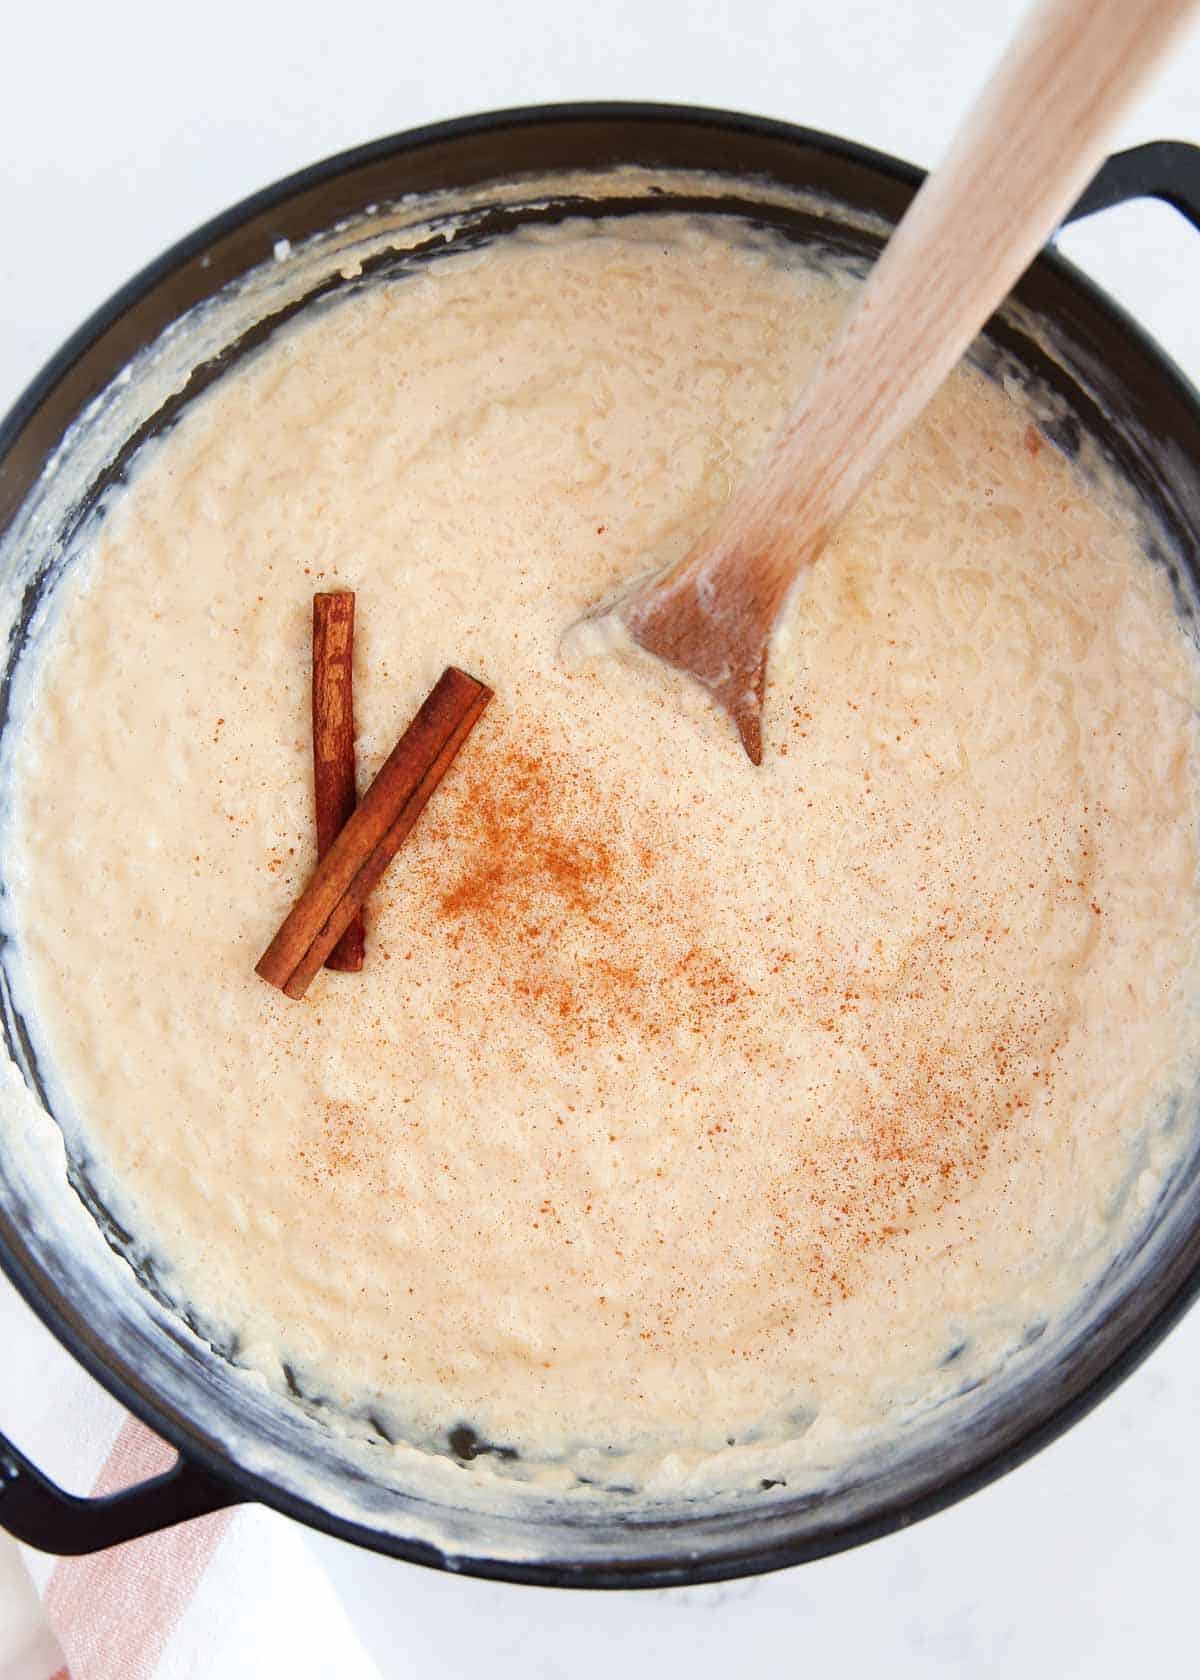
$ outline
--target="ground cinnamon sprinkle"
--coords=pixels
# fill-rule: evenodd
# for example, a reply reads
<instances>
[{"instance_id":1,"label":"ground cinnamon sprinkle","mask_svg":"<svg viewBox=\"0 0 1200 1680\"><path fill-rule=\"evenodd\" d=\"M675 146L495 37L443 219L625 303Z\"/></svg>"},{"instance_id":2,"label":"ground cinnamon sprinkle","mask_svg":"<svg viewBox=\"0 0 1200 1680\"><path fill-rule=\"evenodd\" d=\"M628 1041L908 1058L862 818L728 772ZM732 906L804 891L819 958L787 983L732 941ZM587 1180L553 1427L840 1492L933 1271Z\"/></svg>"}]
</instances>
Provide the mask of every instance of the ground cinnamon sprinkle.
<instances>
[{"instance_id":1,"label":"ground cinnamon sprinkle","mask_svg":"<svg viewBox=\"0 0 1200 1680\"><path fill-rule=\"evenodd\" d=\"M450 922L469 918L491 938L538 936L537 906L553 898L565 909L599 926L611 926L611 892L620 868L613 844L594 831L576 828L564 820L561 795L562 781L571 780L578 786L585 774L520 747L506 747L469 781L464 812L470 832L470 864L441 896L441 911Z\"/></svg>"},{"instance_id":2,"label":"ground cinnamon sprinkle","mask_svg":"<svg viewBox=\"0 0 1200 1680\"><path fill-rule=\"evenodd\" d=\"M384 1148L383 1132L365 1106L341 1101L329 1101L324 1106L318 1126L296 1144L296 1156L305 1177L316 1188L328 1187L340 1180L348 1181L376 1176L379 1158Z\"/></svg>"},{"instance_id":3,"label":"ground cinnamon sprinkle","mask_svg":"<svg viewBox=\"0 0 1200 1680\"><path fill-rule=\"evenodd\" d=\"M840 1136L809 1147L802 1134L789 1141L767 1199L777 1244L792 1265L806 1269L813 1294L828 1306L852 1294L861 1261L887 1244L893 1278L904 1275L907 1239L932 1218L952 1213L967 1185L986 1170L1014 1165L1018 1146L1027 1158L1038 1146L1014 1127L1036 1098L1049 1102L1068 1031L1069 997L1047 974L1045 990L1021 983L999 990L989 950L1010 937L1011 883L976 884L970 872L970 836L956 848L946 837L932 854L926 894L948 881L957 883L957 900L938 907L898 960L884 963L876 952L836 951L818 937L813 955L794 964L797 1005L805 996L844 1071L839 1078L846 1122ZM1037 882L1047 913L1072 919L1082 944L1094 936L1084 923L1091 913L1088 829L1064 822L1047 843L1043 880ZM991 1001L990 1015L972 1006L977 993ZM886 821L884 814L863 812L864 823Z\"/></svg>"},{"instance_id":4,"label":"ground cinnamon sprinkle","mask_svg":"<svg viewBox=\"0 0 1200 1680\"><path fill-rule=\"evenodd\" d=\"M684 1065L718 1040L739 1050L748 1078L734 1112L706 1084L701 1059L694 1084L680 1086L694 1116L696 1147L721 1153L721 1173L736 1180L742 1155L760 1161L763 1131L772 1136L773 1163L760 1200L775 1237L781 1280L803 1278L815 1299L828 1304L852 1294L865 1257L887 1245L901 1270L903 1244L922 1221L952 1211L968 1182L1006 1159L1014 1123L1038 1090L1049 1091L1064 1033L1060 1007L1034 991L997 996L985 1029L964 1031L946 1002L995 985L989 951L1011 936L1010 882L973 883L970 838L914 834L895 820L870 779L863 779L855 822L875 835L881 851L908 846L929 859L911 935L900 954L839 946L821 925L769 913L755 934L774 999L764 1009L748 951L728 949L715 937L705 883L672 866L672 841L649 813L632 810L626 791L568 751L512 724L494 728L448 787L415 868L413 915L432 922L464 985L494 992L496 1007L516 1008L566 1061L606 1051L622 1058L683 1054ZM788 1066L788 1018L823 1035L829 1056L815 1077L833 1081L840 1094L840 1126L814 1139L798 1124L771 1133L773 1116L753 1108L754 1077ZM1046 840L1045 873L1037 888L1093 921L1085 837L1065 831ZM687 1300L695 1306L705 1295L682 1258L640 1335L656 1342L669 1335ZM559 1155L570 1160L570 1132Z\"/></svg>"},{"instance_id":5,"label":"ground cinnamon sprinkle","mask_svg":"<svg viewBox=\"0 0 1200 1680\"><path fill-rule=\"evenodd\" d=\"M753 1020L753 993L730 956L705 937L702 897L660 867L654 836L646 833L617 788L605 783L568 751L503 734L501 727L462 768L427 833L431 844L419 866L421 915L437 921L451 955L480 983L497 988L565 1055L585 1045L635 1050L679 1028L743 1031Z\"/></svg>"}]
</instances>

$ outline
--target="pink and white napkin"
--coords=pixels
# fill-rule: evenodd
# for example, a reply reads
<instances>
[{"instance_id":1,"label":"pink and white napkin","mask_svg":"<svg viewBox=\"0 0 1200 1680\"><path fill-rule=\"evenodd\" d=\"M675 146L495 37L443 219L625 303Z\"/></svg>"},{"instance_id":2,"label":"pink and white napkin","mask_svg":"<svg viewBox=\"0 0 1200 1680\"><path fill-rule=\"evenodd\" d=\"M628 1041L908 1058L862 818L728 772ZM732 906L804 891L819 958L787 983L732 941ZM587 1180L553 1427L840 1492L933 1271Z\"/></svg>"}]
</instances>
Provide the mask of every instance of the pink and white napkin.
<instances>
[{"instance_id":1,"label":"pink and white napkin","mask_svg":"<svg viewBox=\"0 0 1200 1680\"><path fill-rule=\"evenodd\" d=\"M0 1680L199 1680L284 1675L290 1680L378 1680L378 1671L364 1650L331 1584L295 1524L258 1506L217 1513L85 1559L54 1559L17 1544L0 1532ZM0 1426L27 1456L69 1492L107 1494L166 1468L175 1454L127 1413L64 1352L6 1282L0 1277Z\"/></svg>"}]
</instances>

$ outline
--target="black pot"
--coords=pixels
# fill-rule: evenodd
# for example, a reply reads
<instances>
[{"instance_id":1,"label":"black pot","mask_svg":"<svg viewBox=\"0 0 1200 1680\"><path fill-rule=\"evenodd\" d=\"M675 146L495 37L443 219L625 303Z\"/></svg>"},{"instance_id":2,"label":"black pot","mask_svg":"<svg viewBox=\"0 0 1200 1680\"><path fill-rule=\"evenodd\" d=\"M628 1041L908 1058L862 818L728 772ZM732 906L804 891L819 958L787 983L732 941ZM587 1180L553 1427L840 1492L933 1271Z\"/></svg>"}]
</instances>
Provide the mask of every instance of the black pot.
<instances>
[{"instance_id":1,"label":"black pot","mask_svg":"<svg viewBox=\"0 0 1200 1680\"><path fill-rule=\"evenodd\" d=\"M886 1463L857 1467L841 1485L791 1498L777 1488L730 1502L588 1518L532 1505L515 1516L481 1505L467 1462L485 1447L459 1429L447 1441L446 1497L409 1494L372 1473L371 1448L344 1442L301 1405L254 1390L168 1306L150 1263L99 1204L83 1157L68 1157L66 1176L48 1160L56 1134L47 1130L46 1162L15 1148L0 1157L0 1265L52 1332L123 1404L179 1449L180 1461L168 1474L105 1500L66 1496L0 1436L0 1525L32 1544L61 1554L85 1553L241 1500L261 1501L316 1527L390 1555L482 1576L555 1585L622 1587L705 1581L766 1571L851 1547L935 1512L1016 1465L1085 1413L1146 1355L1200 1290L1200 1152L1193 1150L1174 1175L1134 1253L1120 1257L1058 1340L1011 1382L1001 1373ZM169 324L262 262L279 239L293 245L405 194L464 189L474 209L450 231L451 248L529 220L693 207L690 191L594 200L577 181L566 196L496 203L498 181L630 164L728 175L728 190L702 208L777 226L790 237L871 256L920 183L920 172L893 159L818 133L724 112L639 105L577 105L486 115L387 139L310 168L239 205L177 245L109 301L52 359L0 428L0 532L19 533L47 484L42 471L75 420ZM1195 392L1133 322L1059 256L1042 255L987 332L982 358L1015 363L1061 399L1054 441L1070 454L1086 432L1138 489L1164 536L1159 557L1173 569L1181 611L1191 614L1200 567L1200 409ZM216 349L97 458L40 537L41 558L13 599L0 701L0 733L8 726L13 676L74 527L139 446L245 350L308 300L348 283L334 272ZM1200 149L1162 142L1111 158L1075 210L1077 217L1139 195L1167 199L1200 227ZM0 1017L9 1056L42 1103L34 1023L21 1019L10 984L11 949L0 952ZM113 1264L94 1227L140 1270ZM789 203L779 189L797 189L827 203Z\"/></svg>"}]
</instances>

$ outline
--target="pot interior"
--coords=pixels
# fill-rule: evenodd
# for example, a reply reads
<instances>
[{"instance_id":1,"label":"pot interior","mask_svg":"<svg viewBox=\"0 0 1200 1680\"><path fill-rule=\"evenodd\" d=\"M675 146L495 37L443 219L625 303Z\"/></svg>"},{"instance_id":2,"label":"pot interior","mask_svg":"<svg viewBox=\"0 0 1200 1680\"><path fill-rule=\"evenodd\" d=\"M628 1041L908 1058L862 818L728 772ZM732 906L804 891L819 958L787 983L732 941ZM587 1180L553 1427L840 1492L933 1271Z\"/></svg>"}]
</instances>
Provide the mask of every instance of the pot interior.
<instances>
[{"instance_id":1,"label":"pot interior","mask_svg":"<svg viewBox=\"0 0 1200 1680\"><path fill-rule=\"evenodd\" d=\"M57 1126L37 1022L24 1007L19 951L9 938L0 949L0 1015L9 1062L1 1090L0 1259L59 1336L124 1401L192 1457L282 1510L383 1551L476 1573L562 1584L657 1584L749 1573L843 1548L940 1507L1007 1467L1066 1425L1134 1364L1188 1301L1200 1274L1200 1149L1190 1144L1135 1245L1116 1260L1060 1333L1033 1343L1017 1361L924 1419L884 1458L863 1459L828 1484L648 1507L613 1498L604 1506L485 1486L470 1468L489 1448L464 1425L449 1432L441 1456L393 1449L368 1417L334 1433L316 1397L274 1395L238 1373L236 1347L219 1345L167 1295L152 1254L113 1219L96 1191L83 1139ZM695 211L771 228L806 248L867 265L910 195L916 176L883 158L778 125L671 111L613 114L596 110L470 122L368 149L259 196L186 243L101 312L25 398L0 436L0 592L8 648L0 689L0 773L12 775L26 664L53 619L55 588L107 494L191 403L303 309L382 283L528 223ZM1180 613L1194 625L1200 550L1200 414L1188 389L1126 319L1064 264L1042 259L974 352L985 370L1035 389L1051 441L1081 463L1097 451L1138 493L1148 552L1170 572ZM1197 1131L1195 1113L1179 1113L1180 1136Z\"/></svg>"}]
</instances>

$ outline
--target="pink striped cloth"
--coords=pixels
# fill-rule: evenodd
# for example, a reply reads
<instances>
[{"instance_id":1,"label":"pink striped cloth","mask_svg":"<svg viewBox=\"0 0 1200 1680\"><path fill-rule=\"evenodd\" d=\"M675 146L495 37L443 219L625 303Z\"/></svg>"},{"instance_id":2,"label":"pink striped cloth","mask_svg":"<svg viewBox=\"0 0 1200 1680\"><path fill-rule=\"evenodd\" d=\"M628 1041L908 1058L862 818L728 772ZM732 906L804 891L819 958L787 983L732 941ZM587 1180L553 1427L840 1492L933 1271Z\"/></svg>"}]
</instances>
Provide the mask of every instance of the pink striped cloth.
<instances>
[{"instance_id":1,"label":"pink striped cloth","mask_svg":"<svg viewBox=\"0 0 1200 1680\"><path fill-rule=\"evenodd\" d=\"M359 1641L337 1596L297 1525L259 1507L243 1507L209 1516L88 1558L54 1560L0 1536L0 1680L193 1680L286 1674L290 1680L378 1680L378 1671ZM0 1426L30 1458L70 1492L109 1493L164 1469L174 1453L122 1409L62 1351L7 1283L0 1280Z\"/></svg>"}]
</instances>

